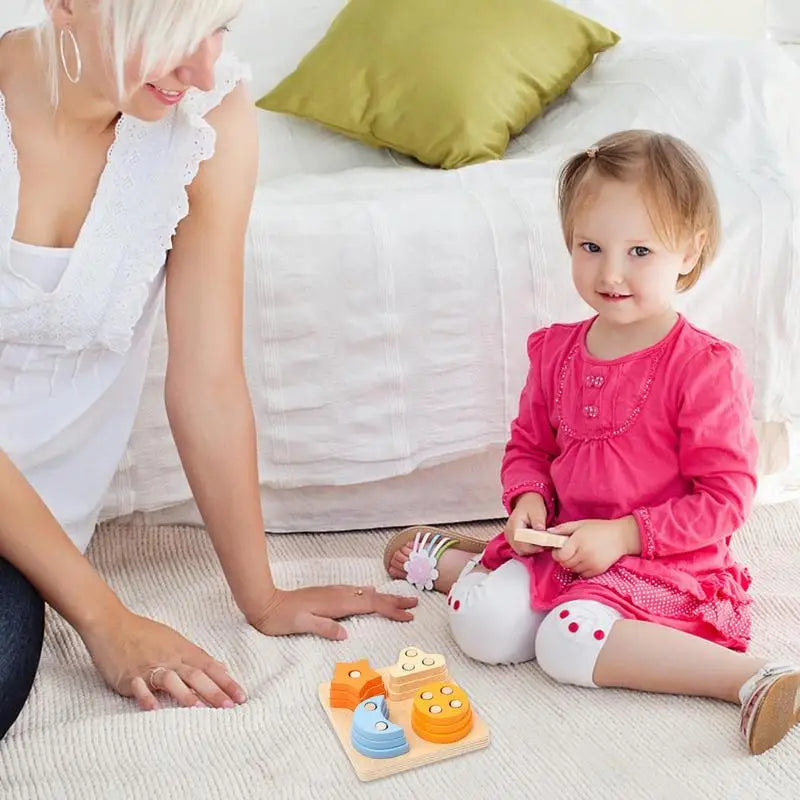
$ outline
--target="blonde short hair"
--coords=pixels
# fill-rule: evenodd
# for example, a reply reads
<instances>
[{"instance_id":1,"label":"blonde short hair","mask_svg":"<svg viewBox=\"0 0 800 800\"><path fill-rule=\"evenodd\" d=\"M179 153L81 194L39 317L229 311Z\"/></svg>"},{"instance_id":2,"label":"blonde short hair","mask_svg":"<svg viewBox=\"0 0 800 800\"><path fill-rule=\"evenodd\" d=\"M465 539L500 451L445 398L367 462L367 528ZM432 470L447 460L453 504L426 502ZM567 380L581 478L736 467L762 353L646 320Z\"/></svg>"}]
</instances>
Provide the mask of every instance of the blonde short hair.
<instances>
[{"instance_id":1,"label":"blonde short hair","mask_svg":"<svg viewBox=\"0 0 800 800\"><path fill-rule=\"evenodd\" d=\"M96 5L104 28L109 31L107 50L120 98L124 95L126 60L141 49L142 57L141 72L143 77L159 64L174 63L196 49L204 38L238 14L244 0L82 0ZM58 39L60 35L48 17L38 28L38 40L48 66L51 95L54 105L58 104L58 81L60 62Z\"/></svg>"},{"instance_id":2,"label":"blonde short hair","mask_svg":"<svg viewBox=\"0 0 800 800\"><path fill-rule=\"evenodd\" d=\"M558 199L562 228L567 247L571 249L575 216L586 198L594 178L640 182L655 230L666 246L676 248L703 230L707 235L696 264L690 273L678 278L677 291L684 291L693 286L716 253L720 235L719 205L709 172L699 155L683 141L670 135L643 130L628 130L607 136L585 151L571 158L562 168L558 182Z\"/></svg>"}]
</instances>

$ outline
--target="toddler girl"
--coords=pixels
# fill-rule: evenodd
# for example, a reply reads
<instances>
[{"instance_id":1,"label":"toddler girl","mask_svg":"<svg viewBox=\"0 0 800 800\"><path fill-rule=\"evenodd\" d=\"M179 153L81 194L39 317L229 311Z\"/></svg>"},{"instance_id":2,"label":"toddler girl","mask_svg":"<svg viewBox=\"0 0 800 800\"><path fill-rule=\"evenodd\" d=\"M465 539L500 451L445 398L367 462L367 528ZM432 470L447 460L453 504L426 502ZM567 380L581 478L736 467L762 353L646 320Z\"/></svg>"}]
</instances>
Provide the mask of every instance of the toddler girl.
<instances>
[{"instance_id":1,"label":"toddler girl","mask_svg":"<svg viewBox=\"0 0 800 800\"><path fill-rule=\"evenodd\" d=\"M429 528L408 528L390 543L385 560L390 574L447 593L453 638L466 655L489 664L533 660L556 681L588 687L611 687L711 697L742 704L741 726L751 752L759 754L776 744L800 717L800 670L745 654L750 636L749 574L731 555L728 542L749 513L755 492L757 445L751 425L751 389L737 349L692 325L671 307L676 292L691 288L714 255L719 235L718 205L709 174L699 157L680 139L645 131L626 131L607 137L566 163L559 178L559 208L576 290L597 314L581 323L555 325L532 334L528 341L530 368L502 465L503 502L510 514L505 530L488 544ZM568 536L562 548L544 548L516 541L515 531L526 528Z\"/></svg>"}]
</instances>

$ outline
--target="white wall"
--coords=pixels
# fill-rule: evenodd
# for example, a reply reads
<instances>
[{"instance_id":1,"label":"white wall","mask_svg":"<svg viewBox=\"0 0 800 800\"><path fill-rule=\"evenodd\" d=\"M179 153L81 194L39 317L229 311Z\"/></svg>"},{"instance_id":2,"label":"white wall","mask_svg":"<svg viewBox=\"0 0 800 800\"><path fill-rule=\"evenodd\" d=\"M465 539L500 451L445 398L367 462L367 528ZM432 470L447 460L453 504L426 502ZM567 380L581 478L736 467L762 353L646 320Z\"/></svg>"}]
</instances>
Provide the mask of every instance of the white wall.
<instances>
[{"instance_id":1,"label":"white wall","mask_svg":"<svg viewBox=\"0 0 800 800\"><path fill-rule=\"evenodd\" d=\"M680 29L689 33L719 33L756 38L764 37L765 31L765 3L770 0L655 0L661 4ZM30 20L32 10L37 16L42 5L42 0L0 0L0 27L23 23ZM252 3L266 3L272 0L246 0Z\"/></svg>"},{"instance_id":2,"label":"white wall","mask_svg":"<svg viewBox=\"0 0 800 800\"><path fill-rule=\"evenodd\" d=\"M765 5L768 0L658 0L680 29L689 33L717 33L754 38L763 38L766 32L765 17Z\"/></svg>"},{"instance_id":3,"label":"white wall","mask_svg":"<svg viewBox=\"0 0 800 800\"><path fill-rule=\"evenodd\" d=\"M26 25L36 21L40 18L43 3L39 0L0 0L0 29L4 30L12 27Z\"/></svg>"},{"instance_id":4,"label":"white wall","mask_svg":"<svg viewBox=\"0 0 800 800\"><path fill-rule=\"evenodd\" d=\"M716 34L761 38L766 35L768 19L774 26L793 31L792 41L800 39L800 0L641 0L643 5L652 4L660 5L680 31L698 34ZM0 29L31 22L40 16L43 0L0 0ZM273 2L273 0L245 0L254 4ZM605 0L611 4L615 0Z\"/></svg>"}]
</instances>

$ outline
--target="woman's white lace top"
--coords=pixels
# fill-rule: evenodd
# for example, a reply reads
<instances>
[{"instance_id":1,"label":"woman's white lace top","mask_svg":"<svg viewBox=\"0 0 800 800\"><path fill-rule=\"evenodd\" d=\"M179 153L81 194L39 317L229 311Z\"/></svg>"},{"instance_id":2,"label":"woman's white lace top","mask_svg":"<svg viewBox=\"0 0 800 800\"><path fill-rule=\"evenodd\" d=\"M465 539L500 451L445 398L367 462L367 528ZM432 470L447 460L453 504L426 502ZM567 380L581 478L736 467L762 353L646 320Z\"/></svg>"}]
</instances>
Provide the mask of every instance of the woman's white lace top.
<instances>
[{"instance_id":1,"label":"woman's white lace top","mask_svg":"<svg viewBox=\"0 0 800 800\"><path fill-rule=\"evenodd\" d=\"M122 116L90 209L73 250L38 248L12 241L18 210L19 176L11 125L0 92L0 448L14 461L82 552L88 546L105 493L123 455L131 431L143 385L155 318L160 308L166 256L178 224L188 211L187 188L202 162L214 153L215 132L203 118L248 74L236 60L225 55L218 61L216 87L211 92L190 91L166 117L153 124Z\"/></svg>"}]
</instances>

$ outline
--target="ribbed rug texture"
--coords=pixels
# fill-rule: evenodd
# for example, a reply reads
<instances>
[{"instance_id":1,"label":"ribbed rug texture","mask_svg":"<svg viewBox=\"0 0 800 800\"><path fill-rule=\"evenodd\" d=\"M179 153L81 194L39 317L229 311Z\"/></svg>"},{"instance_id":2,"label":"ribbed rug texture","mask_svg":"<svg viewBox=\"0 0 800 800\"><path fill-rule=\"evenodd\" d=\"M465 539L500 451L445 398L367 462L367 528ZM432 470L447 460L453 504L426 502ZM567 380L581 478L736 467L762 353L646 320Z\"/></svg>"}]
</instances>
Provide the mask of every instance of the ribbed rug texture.
<instances>
[{"instance_id":1,"label":"ribbed rug texture","mask_svg":"<svg viewBox=\"0 0 800 800\"><path fill-rule=\"evenodd\" d=\"M794 732L764 757L749 757L739 733L737 709L720 701L557 686L533 664L492 668L463 658L450 640L442 595L424 593L414 623L400 624L369 616L346 621L350 639L339 644L308 637L266 638L248 627L238 615L204 531L188 527L131 528L110 524L99 529L89 556L132 609L170 624L226 662L250 694L248 703L232 711L169 708L146 714L105 687L77 635L55 614L49 613L45 647L35 689L20 719L0 745L0 795L4 798L112 798L381 798L541 798L564 799L750 800L800 797L800 733ZM488 749L369 784L358 782L318 702L317 685L329 678L334 662L368 657L376 667L395 662L399 649L411 644L446 655L454 678L464 686L491 729L492 741ZM737 556L750 566L754 579L754 651L800 659L800 546L800 504L760 507L736 538ZM286 588L320 582L374 583L397 593L415 590L385 577L380 556L390 531L270 537L275 577ZM493 524L451 526L489 537L497 528Z\"/></svg>"}]
</instances>

